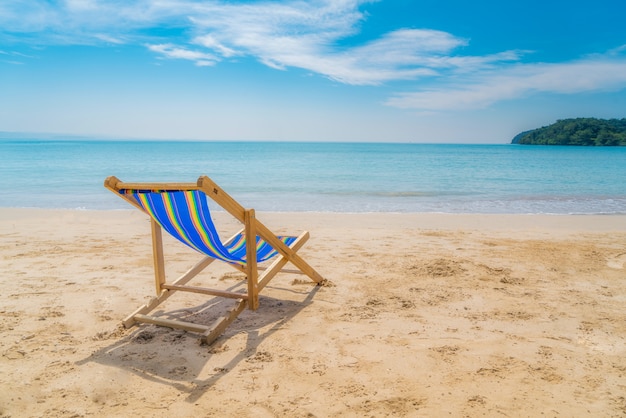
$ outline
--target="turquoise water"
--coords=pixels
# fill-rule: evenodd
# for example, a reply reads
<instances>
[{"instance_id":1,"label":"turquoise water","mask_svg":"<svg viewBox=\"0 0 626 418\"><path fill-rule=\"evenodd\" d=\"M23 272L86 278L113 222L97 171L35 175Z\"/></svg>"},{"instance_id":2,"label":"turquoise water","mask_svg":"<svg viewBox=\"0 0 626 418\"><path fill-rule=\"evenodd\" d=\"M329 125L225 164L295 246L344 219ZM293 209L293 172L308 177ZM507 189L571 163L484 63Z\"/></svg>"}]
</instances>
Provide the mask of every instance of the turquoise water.
<instances>
[{"instance_id":1,"label":"turquoise water","mask_svg":"<svg viewBox=\"0 0 626 418\"><path fill-rule=\"evenodd\" d=\"M103 179L112 174L125 181L195 181L200 174L207 174L245 206L267 211L495 213L552 213L559 214L626 213L626 147L617 148L553 147L505 145L323 143L103 141L0 140L2 188L0 192L0 206L87 209L111 209L128 208L127 204L103 188Z\"/></svg>"}]
</instances>

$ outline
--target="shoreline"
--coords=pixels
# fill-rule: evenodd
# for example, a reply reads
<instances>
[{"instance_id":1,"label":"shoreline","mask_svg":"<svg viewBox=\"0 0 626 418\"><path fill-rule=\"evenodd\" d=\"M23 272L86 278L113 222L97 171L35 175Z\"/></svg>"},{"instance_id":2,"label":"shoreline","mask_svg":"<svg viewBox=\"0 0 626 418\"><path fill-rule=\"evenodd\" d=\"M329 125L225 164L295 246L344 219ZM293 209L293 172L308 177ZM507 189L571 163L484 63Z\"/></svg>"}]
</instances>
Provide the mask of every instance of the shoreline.
<instances>
[{"instance_id":1,"label":"shoreline","mask_svg":"<svg viewBox=\"0 0 626 418\"><path fill-rule=\"evenodd\" d=\"M359 224L367 222L376 227L401 228L407 226L426 229L507 230L532 229L565 230L593 232L626 231L626 214L490 214L476 213L386 212L349 213L345 212L274 212L257 211L257 217L274 221L284 218L293 219L294 223L306 228L307 221L316 224L320 223L340 227L352 219L357 219ZM21 219L32 217L45 218L52 214L86 216L101 215L105 218L115 218L114 214L125 216L147 216L134 209L64 209L0 207L0 221L12 218ZM217 220L230 221L230 215L223 211L213 211L212 216Z\"/></svg>"},{"instance_id":2,"label":"shoreline","mask_svg":"<svg viewBox=\"0 0 626 418\"><path fill-rule=\"evenodd\" d=\"M194 333L148 325L126 329L119 326L123 318L154 296L150 227L147 216L134 209L92 210L0 208L0 283L7 292L0 313L0 416L83 416L192 417L207 411L226 417L361 416L475 416L516 415L617 416L626 413L624 374L626 367L626 315L623 308L626 292L626 215L351 214L257 212L257 217L276 233L310 231L311 237L299 254L334 285L318 288L292 274L278 275L262 292L258 311L245 311L212 346L200 346ZM175 295L163 305L163 315L188 316L210 325L223 306L200 295ZM175 278L197 262L199 255L165 236L167 277ZM222 287L236 287L242 278L226 266L212 266L196 280ZM216 212L216 225L228 232L239 227L225 212Z\"/></svg>"}]
</instances>

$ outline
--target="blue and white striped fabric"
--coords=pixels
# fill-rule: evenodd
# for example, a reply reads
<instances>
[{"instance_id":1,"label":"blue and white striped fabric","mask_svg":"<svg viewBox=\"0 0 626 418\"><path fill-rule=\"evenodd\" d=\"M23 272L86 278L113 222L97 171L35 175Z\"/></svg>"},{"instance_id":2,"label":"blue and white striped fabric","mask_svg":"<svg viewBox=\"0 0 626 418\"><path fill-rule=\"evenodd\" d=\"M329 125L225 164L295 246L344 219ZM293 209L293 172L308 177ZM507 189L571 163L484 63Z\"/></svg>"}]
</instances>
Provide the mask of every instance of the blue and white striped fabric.
<instances>
[{"instance_id":1,"label":"blue and white striped fabric","mask_svg":"<svg viewBox=\"0 0 626 418\"><path fill-rule=\"evenodd\" d=\"M224 245L221 241L210 215L210 211L205 197L199 190L173 191L122 190L121 193L129 194L133 196L141 207L164 229L175 238L190 247L208 256L230 263L244 265L246 264L246 240L244 234L239 234L229 244ZM277 251L257 235L256 244L257 262L263 262L277 255ZM296 237L278 236L280 240L289 246L295 241Z\"/></svg>"}]
</instances>

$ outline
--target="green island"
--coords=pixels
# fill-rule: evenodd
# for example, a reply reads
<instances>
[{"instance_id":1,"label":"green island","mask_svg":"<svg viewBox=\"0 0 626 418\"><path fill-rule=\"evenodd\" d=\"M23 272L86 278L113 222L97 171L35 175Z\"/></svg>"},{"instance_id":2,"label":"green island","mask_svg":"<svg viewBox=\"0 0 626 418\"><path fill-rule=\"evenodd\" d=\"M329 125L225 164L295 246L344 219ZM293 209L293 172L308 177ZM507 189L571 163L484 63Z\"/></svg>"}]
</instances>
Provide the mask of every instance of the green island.
<instances>
[{"instance_id":1,"label":"green island","mask_svg":"<svg viewBox=\"0 0 626 418\"><path fill-rule=\"evenodd\" d=\"M520 133L513 138L512 144L537 145L562 145L585 146L626 146L626 118L618 119L574 118L559 120L551 125Z\"/></svg>"}]
</instances>

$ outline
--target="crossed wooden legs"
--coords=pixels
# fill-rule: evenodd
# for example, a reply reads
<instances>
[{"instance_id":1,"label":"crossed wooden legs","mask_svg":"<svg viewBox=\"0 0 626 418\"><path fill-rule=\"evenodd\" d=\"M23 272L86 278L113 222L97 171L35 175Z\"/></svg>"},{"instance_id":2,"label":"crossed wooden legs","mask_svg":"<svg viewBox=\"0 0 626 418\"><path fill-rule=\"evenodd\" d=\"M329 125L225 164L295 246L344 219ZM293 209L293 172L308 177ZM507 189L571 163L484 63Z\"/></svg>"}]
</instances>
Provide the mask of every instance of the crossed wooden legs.
<instances>
[{"instance_id":1,"label":"crossed wooden legs","mask_svg":"<svg viewBox=\"0 0 626 418\"><path fill-rule=\"evenodd\" d=\"M138 323L147 323L195 332L201 335L201 343L210 344L227 328L246 307L257 310L259 302L258 294L278 272L286 271L282 269L289 261L299 269L287 272L307 274L314 281L319 284L324 279L295 253L309 238L308 232L302 233L289 247L273 236L281 245L277 249L279 253L276 260L266 268L258 267L256 263L255 238L260 225L265 236L268 231L264 226L255 220L253 210L246 210L245 231L247 244L247 260L254 260L243 267L233 265L236 269L245 272L247 281L247 293L242 293L187 285L187 283L215 260L209 256L204 258L177 279L171 283L166 282L161 228L155 220L151 219L152 238L155 278L156 296L123 320L123 325L128 328ZM234 307L223 316L219 318L210 326L147 315L177 291L188 292L235 299L237 302ZM235 234L228 242L232 241L238 234ZM262 275L258 274L259 270L263 270Z\"/></svg>"}]
</instances>

